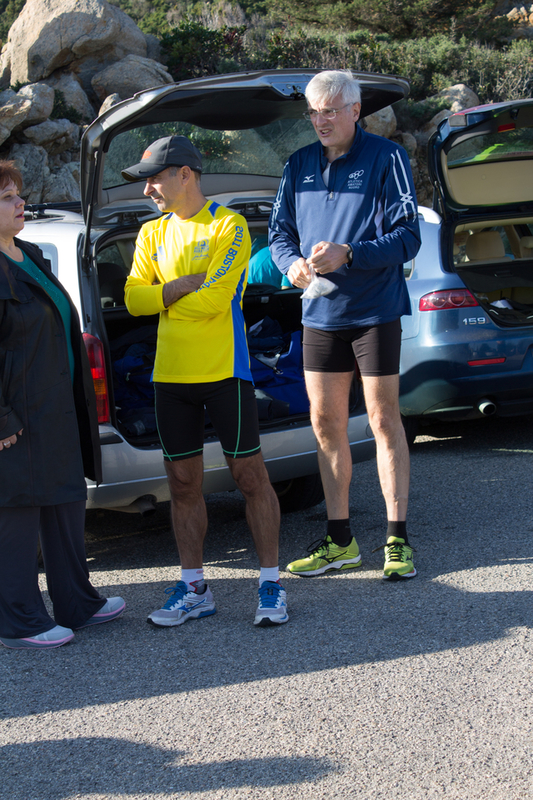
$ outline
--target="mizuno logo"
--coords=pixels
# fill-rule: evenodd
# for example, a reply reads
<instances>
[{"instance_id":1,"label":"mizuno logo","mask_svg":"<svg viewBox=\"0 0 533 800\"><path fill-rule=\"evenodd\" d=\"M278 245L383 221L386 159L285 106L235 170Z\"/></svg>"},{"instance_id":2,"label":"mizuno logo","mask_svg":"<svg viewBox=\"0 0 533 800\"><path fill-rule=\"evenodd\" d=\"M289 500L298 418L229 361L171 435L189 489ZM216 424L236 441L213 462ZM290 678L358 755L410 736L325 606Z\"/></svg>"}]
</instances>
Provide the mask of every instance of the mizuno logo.
<instances>
[{"instance_id":1,"label":"mizuno logo","mask_svg":"<svg viewBox=\"0 0 533 800\"><path fill-rule=\"evenodd\" d=\"M207 603L205 597L204 599L191 605L189 605L185 606L183 610L184 610L188 613L196 609L202 605Z\"/></svg>"},{"instance_id":2,"label":"mizuno logo","mask_svg":"<svg viewBox=\"0 0 533 800\"><path fill-rule=\"evenodd\" d=\"M314 182L314 174L312 175L306 176L303 181L304 185L306 183L310 183Z\"/></svg>"},{"instance_id":3,"label":"mizuno logo","mask_svg":"<svg viewBox=\"0 0 533 800\"><path fill-rule=\"evenodd\" d=\"M325 555L321 555L321 558L328 563L332 563L334 561L338 560L348 553L345 550L344 552L336 554L336 555L332 557L328 557Z\"/></svg>"}]
</instances>

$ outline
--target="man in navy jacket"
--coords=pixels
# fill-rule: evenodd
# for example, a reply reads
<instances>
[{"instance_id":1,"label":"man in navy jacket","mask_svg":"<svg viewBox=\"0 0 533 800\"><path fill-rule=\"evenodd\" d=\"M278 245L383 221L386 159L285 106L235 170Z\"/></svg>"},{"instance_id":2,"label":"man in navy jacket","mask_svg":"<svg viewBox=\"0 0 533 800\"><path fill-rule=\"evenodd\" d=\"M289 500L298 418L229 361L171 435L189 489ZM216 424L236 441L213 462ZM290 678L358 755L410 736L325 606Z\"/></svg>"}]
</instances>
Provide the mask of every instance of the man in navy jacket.
<instances>
[{"instance_id":1,"label":"man in navy jacket","mask_svg":"<svg viewBox=\"0 0 533 800\"><path fill-rule=\"evenodd\" d=\"M335 285L332 293L303 300L304 370L328 515L327 534L310 555L287 565L293 574L318 575L331 570L351 569L361 565L358 545L350 530L349 493L352 465L347 432L350 390L356 365L361 375L369 419L376 440L378 473L387 509L388 525L383 579L403 580L417 575L405 527L409 485L409 454L399 409L400 316L412 313L402 266L416 255L420 241L415 192L407 153L394 143L363 131L357 124L361 109L360 86L348 70L319 72L310 82L306 90L308 113L320 141L294 153L286 164L270 220L270 248L275 263L294 285L306 289L316 276L324 276Z\"/></svg>"}]
</instances>

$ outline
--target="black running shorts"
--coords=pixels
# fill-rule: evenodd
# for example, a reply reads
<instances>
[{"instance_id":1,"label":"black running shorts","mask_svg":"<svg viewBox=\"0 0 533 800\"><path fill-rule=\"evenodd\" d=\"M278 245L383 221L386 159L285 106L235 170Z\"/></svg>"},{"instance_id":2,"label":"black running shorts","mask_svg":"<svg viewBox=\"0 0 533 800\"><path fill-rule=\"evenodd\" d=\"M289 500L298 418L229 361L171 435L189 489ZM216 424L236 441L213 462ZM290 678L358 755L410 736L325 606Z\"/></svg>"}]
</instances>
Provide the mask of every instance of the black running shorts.
<instances>
[{"instance_id":1,"label":"black running shorts","mask_svg":"<svg viewBox=\"0 0 533 800\"><path fill-rule=\"evenodd\" d=\"M401 335L401 324L399 319L392 322L374 326L328 331L304 327L303 342L303 352L304 370L315 372L354 372L356 361L362 376L374 377L399 374Z\"/></svg>"},{"instance_id":2,"label":"black running shorts","mask_svg":"<svg viewBox=\"0 0 533 800\"><path fill-rule=\"evenodd\" d=\"M232 458L245 458L260 452L259 425L253 383L236 378L230 378L222 381L195 384L155 383L155 405L157 426L165 460L171 461L187 459L203 453L206 411L220 440L224 454Z\"/></svg>"}]
</instances>

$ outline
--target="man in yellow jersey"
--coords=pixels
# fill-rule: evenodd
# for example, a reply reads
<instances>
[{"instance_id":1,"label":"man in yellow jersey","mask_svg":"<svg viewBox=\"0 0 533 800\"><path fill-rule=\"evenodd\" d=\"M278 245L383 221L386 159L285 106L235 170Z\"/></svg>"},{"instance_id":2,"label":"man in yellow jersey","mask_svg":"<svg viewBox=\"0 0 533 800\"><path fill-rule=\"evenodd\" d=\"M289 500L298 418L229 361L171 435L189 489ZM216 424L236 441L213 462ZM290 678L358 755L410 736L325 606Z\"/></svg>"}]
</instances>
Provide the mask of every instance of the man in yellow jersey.
<instances>
[{"instance_id":1,"label":"man in yellow jersey","mask_svg":"<svg viewBox=\"0 0 533 800\"><path fill-rule=\"evenodd\" d=\"M163 216L142 226L137 239L133 265L125 290L126 305L133 316L160 314L154 375L156 417L170 489L173 527L181 562L181 580L166 592L168 600L147 618L154 625L168 627L216 613L215 601L203 575L203 544L207 529L207 512L202 492L203 470L204 408L215 428L233 478L246 501L246 514L260 562L259 601L254 624L261 626L282 624L288 620L286 594L279 582L278 545L280 516L278 500L270 483L260 450L259 429L242 306L251 246L246 220L238 214L206 199L200 185L202 162L200 152L185 136L167 136L149 145L140 162L122 172L129 181L146 180L144 194L152 199Z\"/></svg>"}]
</instances>

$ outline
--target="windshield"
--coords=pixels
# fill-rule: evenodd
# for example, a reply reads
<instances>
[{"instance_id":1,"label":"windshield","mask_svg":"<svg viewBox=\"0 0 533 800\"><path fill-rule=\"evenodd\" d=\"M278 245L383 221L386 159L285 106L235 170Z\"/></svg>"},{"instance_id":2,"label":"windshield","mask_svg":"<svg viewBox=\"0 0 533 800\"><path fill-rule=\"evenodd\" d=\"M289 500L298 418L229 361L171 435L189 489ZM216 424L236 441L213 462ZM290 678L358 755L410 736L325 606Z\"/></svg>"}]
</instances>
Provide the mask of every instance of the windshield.
<instances>
[{"instance_id":1,"label":"windshield","mask_svg":"<svg viewBox=\"0 0 533 800\"><path fill-rule=\"evenodd\" d=\"M210 130L185 122L168 122L133 129L120 134L114 138L105 159L103 185L105 189L125 183L120 171L139 162L146 147L159 138L170 135L185 135L198 147L203 157L203 174L222 173L250 174L281 177L286 160L296 150L318 140L311 123L302 118L278 120L265 126L243 130Z\"/></svg>"},{"instance_id":2,"label":"windshield","mask_svg":"<svg viewBox=\"0 0 533 800\"><path fill-rule=\"evenodd\" d=\"M474 137L460 142L452 147L447 157L448 168L461 167L475 163L525 158L530 159L533 155L533 129L528 127L518 129L512 124L508 126L502 126L498 132Z\"/></svg>"}]
</instances>

